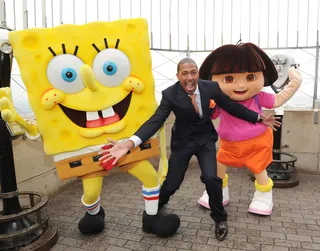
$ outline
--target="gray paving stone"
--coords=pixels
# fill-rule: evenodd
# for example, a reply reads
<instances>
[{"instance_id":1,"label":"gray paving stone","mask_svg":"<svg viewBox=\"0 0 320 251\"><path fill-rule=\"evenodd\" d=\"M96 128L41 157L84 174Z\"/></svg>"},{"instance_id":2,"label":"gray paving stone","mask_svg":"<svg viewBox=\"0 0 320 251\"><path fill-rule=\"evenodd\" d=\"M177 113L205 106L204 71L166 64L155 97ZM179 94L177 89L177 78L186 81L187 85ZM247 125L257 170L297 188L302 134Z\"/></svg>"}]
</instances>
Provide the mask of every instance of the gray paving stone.
<instances>
[{"instance_id":1,"label":"gray paving stone","mask_svg":"<svg viewBox=\"0 0 320 251\"><path fill-rule=\"evenodd\" d=\"M297 235L287 234L286 237L287 235L287 240L291 240L302 241L312 242L312 240L310 236L301 235Z\"/></svg>"},{"instance_id":2,"label":"gray paving stone","mask_svg":"<svg viewBox=\"0 0 320 251\"><path fill-rule=\"evenodd\" d=\"M302 246L304 249L319 250L320 250L320 244L318 243L302 242Z\"/></svg>"},{"instance_id":3,"label":"gray paving stone","mask_svg":"<svg viewBox=\"0 0 320 251\"><path fill-rule=\"evenodd\" d=\"M63 251L67 249L69 247L65 245L64 245L57 243L59 244L56 244L52 249L51 247L50 251Z\"/></svg>"},{"instance_id":4,"label":"gray paving stone","mask_svg":"<svg viewBox=\"0 0 320 251\"><path fill-rule=\"evenodd\" d=\"M110 246L105 250L108 251L130 251L133 249L129 249L115 246Z\"/></svg>"},{"instance_id":5,"label":"gray paving stone","mask_svg":"<svg viewBox=\"0 0 320 251\"><path fill-rule=\"evenodd\" d=\"M206 245L198 244L193 243L191 249L193 251L218 251L219 249L219 247L215 247Z\"/></svg>"},{"instance_id":6,"label":"gray paving stone","mask_svg":"<svg viewBox=\"0 0 320 251\"><path fill-rule=\"evenodd\" d=\"M289 251L289 248L287 247L276 247L269 245L271 246L267 245L262 245L261 247L261 251Z\"/></svg>"},{"instance_id":7,"label":"gray paving stone","mask_svg":"<svg viewBox=\"0 0 320 251\"><path fill-rule=\"evenodd\" d=\"M183 240L184 241L168 240L165 246L167 247L178 248L186 249L190 249L191 245L192 247L192 242L187 242Z\"/></svg>"},{"instance_id":8,"label":"gray paving stone","mask_svg":"<svg viewBox=\"0 0 320 251\"><path fill-rule=\"evenodd\" d=\"M140 242L133 241L129 241L125 244L125 248L129 248L129 249L141 251L145 251L149 250L151 245L149 244L142 243Z\"/></svg>"}]
</instances>

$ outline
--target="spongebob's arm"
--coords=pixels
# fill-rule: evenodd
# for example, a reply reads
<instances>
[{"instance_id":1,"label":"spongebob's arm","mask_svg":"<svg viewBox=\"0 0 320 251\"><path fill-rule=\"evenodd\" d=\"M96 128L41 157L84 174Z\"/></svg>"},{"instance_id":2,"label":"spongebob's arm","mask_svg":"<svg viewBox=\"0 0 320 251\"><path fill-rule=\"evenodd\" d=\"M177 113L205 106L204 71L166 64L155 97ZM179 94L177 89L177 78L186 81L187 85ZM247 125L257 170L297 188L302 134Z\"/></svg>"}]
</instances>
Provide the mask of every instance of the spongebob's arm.
<instances>
[{"instance_id":1,"label":"spongebob's arm","mask_svg":"<svg viewBox=\"0 0 320 251\"><path fill-rule=\"evenodd\" d=\"M160 160L158 172L158 179L161 186L166 177L168 170L168 164L166 150L166 140L165 129L165 125L163 125L160 129Z\"/></svg>"},{"instance_id":2,"label":"spongebob's arm","mask_svg":"<svg viewBox=\"0 0 320 251\"><path fill-rule=\"evenodd\" d=\"M283 90L276 94L274 106L274 108L276 108L281 106L289 100L296 92L299 88L301 84L302 80L300 75L298 71L293 67L291 67L288 72L290 82L288 84Z\"/></svg>"},{"instance_id":3,"label":"spongebob's arm","mask_svg":"<svg viewBox=\"0 0 320 251\"><path fill-rule=\"evenodd\" d=\"M0 106L1 116L4 121L11 122L15 122L19 124L26 132L29 138L33 139L37 139L39 136L38 130L37 130L36 126L28 123L19 115L13 106L11 98L11 91L9 87L4 87L6 88L0 88Z\"/></svg>"}]
</instances>

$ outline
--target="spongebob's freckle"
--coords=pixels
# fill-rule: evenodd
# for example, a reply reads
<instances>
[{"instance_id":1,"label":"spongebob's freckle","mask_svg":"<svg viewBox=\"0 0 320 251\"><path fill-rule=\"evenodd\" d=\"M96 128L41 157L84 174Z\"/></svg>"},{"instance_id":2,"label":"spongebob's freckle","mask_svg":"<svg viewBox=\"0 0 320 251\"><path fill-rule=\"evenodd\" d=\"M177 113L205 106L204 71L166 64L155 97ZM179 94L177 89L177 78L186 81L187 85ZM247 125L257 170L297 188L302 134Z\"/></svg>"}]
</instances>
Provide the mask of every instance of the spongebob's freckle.
<instances>
[{"instance_id":1,"label":"spongebob's freckle","mask_svg":"<svg viewBox=\"0 0 320 251\"><path fill-rule=\"evenodd\" d=\"M139 83L136 84L139 85Z\"/></svg>"},{"instance_id":2,"label":"spongebob's freckle","mask_svg":"<svg viewBox=\"0 0 320 251\"><path fill-rule=\"evenodd\" d=\"M134 90L133 86L131 90Z\"/></svg>"},{"instance_id":3,"label":"spongebob's freckle","mask_svg":"<svg viewBox=\"0 0 320 251\"><path fill-rule=\"evenodd\" d=\"M129 81L129 83L132 83L132 81Z\"/></svg>"},{"instance_id":4,"label":"spongebob's freckle","mask_svg":"<svg viewBox=\"0 0 320 251\"><path fill-rule=\"evenodd\" d=\"M54 101L54 105L55 104L58 102Z\"/></svg>"},{"instance_id":5,"label":"spongebob's freckle","mask_svg":"<svg viewBox=\"0 0 320 251\"><path fill-rule=\"evenodd\" d=\"M24 38L22 42L23 47L27 50L30 51L32 51L39 47L38 46L39 42L37 37L36 36L29 34L31 35L29 35L25 37Z\"/></svg>"},{"instance_id":6,"label":"spongebob's freckle","mask_svg":"<svg viewBox=\"0 0 320 251\"><path fill-rule=\"evenodd\" d=\"M56 96L56 94L53 95Z\"/></svg>"},{"instance_id":7,"label":"spongebob's freckle","mask_svg":"<svg viewBox=\"0 0 320 251\"><path fill-rule=\"evenodd\" d=\"M59 137L60 141L65 142L71 142L72 135L71 135L70 131L69 131L63 130L65 131L61 131Z\"/></svg>"},{"instance_id":8,"label":"spongebob's freckle","mask_svg":"<svg viewBox=\"0 0 320 251\"><path fill-rule=\"evenodd\" d=\"M45 99L48 101L48 98Z\"/></svg>"},{"instance_id":9,"label":"spongebob's freckle","mask_svg":"<svg viewBox=\"0 0 320 251\"><path fill-rule=\"evenodd\" d=\"M51 123L53 124L51 125L56 125L60 122L59 121L58 119L52 119Z\"/></svg>"},{"instance_id":10,"label":"spongebob's freckle","mask_svg":"<svg viewBox=\"0 0 320 251\"><path fill-rule=\"evenodd\" d=\"M30 78L34 79L32 80L35 81L38 79L38 72L36 71L31 71L30 74Z\"/></svg>"},{"instance_id":11,"label":"spongebob's freckle","mask_svg":"<svg viewBox=\"0 0 320 251\"><path fill-rule=\"evenodd\" d=\"M37 62L41 62L41 55L37 54L35 57L35 61Z\"/></svg>"},{"instance_id":12,"label":"spongebob's freckle","mask_svg":"<svg viewBox=\"0 0 320 251\"><path fill-rule=\"evenodd\" d=\"M128 23L127 28L129 32L134 32L136 29L136 25L134 24L129 24Z\"/></svg>"},{"instance_id":13,"label":"spongebob's freckle","mask_svg":"<svg viewBox=\"0 0 320 251\"><path fill-rule=\"evenodd\" d=\"M148 115L148 107L144 106L140 106L137 111L137 115L138 114L140 115L137 117L142 117L146 116L147 113Z\"/></svg>"}]
</instances>

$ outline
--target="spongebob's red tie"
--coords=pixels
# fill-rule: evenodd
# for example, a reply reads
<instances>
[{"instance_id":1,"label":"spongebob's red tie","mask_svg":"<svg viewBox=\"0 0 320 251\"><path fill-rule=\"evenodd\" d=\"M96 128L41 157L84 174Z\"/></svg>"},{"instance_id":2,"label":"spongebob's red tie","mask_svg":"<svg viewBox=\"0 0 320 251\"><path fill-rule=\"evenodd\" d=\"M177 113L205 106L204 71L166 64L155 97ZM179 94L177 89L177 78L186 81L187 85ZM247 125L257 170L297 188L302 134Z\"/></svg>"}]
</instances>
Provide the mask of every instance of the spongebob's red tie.
<instances>
[{"instance_id":1,"label":"spongebob's red tie","mask_svg":"<svg viewBox=\"0 0 320 251\"><path fill-rule=\"evenodd\" d=\"M196 98L197 94L191 94L190 97L192 101L192 103L197 114L199 115L199 107L196 101Z\"/></svg>"}]
</instances>

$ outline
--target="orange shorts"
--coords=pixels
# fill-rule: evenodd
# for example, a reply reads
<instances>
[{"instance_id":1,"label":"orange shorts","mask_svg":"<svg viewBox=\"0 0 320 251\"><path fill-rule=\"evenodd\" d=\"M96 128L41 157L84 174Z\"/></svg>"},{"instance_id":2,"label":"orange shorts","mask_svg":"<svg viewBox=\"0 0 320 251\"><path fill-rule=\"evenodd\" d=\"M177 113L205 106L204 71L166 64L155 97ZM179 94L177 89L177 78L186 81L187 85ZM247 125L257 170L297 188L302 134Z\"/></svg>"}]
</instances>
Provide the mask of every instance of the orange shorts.
<instances>
[{"instance_id":1,"label":"orange shorts","mask_svg":"<svg viewBox=\"0 0 320 251\"><path fill-rule=\"evenodd\" d=\"M265 132L258 136L254 138L247 140L240 141L236 142L220 139L220 148L217 155L217 160L221 163L227 166L234 167L247 167L252 173L257 174L261 173L262 171L266 169L273 159L272 153L273 143L273 132L271 128L268 128Z\"/></svg>"}]
</instances>

